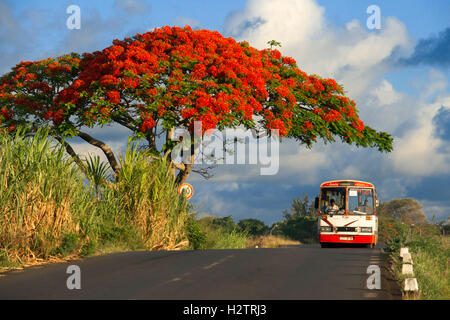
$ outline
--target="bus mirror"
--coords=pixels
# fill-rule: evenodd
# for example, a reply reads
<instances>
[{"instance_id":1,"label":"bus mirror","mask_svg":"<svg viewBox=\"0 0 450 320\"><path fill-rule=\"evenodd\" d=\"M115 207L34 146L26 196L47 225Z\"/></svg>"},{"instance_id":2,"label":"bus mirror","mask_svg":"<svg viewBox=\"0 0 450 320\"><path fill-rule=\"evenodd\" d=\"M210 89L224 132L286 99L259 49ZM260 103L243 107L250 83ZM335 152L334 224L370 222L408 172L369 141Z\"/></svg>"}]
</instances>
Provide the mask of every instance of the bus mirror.
<instances>
[{"instance_id":1,"label":"bus mirror","mask_svg":"<svg viewBox=\"0 0 450 320\"><path fill-rule=\"evenodd\" d=\"M319 207L319 197L316 197L315 200L315 209L318 209Z\"/></svg>"}]
</instances>

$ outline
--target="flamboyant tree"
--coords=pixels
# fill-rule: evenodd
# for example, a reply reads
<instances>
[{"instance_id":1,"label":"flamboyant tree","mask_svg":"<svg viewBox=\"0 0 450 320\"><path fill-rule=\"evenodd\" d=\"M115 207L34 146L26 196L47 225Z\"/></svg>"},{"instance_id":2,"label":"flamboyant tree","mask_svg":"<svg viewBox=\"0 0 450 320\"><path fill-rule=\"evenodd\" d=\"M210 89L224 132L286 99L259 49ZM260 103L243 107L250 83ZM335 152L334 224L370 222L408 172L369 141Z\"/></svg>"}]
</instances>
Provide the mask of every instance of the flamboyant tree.
<instances>
[{"instance_id":1,"label":"flamboyant tree","mask_svg":"<svg viewBox=\"0 0 450 320\"><path fill-rule=\"evenodd\" d=\"M46 124L51 126L53 135L66 145L67 150L79 162L75 152L62 138L78 136L103 150L113 170L117 173L118 165L114 155L107 145L84 132L83 128L115 123L130 129L136 137L145 139L153 156L167 156L175 145L172 139L175 127L193 130L193 121L201 121L203 130L244 127L248 129L278 129L280 136L293 138L309 147L320 138L327 142L334 142L336 137L349 144L365 147L376 147L381 151L392 151L392 139L390 135L365 126L359 118L355 102L345 96L343 89L335 80L307 74L299 69L294 59L282 56L277 49L256 50L246 42L238 42L213 31L174 27L164 27L123 40L114 40L113 45L102 50L81 55L71 54L54 59L32 62L21 62L0 79L0 121L3 128L13 130L17 124L28 124L35 128ZM178 169L177 182L185 182L192 169L193 161L185 163L172 163ZM157 148L156 138L165 134L166 142L161 150ZM193 160L194 152L193 147L190 155Z\"/></svg>"}]
</instances>

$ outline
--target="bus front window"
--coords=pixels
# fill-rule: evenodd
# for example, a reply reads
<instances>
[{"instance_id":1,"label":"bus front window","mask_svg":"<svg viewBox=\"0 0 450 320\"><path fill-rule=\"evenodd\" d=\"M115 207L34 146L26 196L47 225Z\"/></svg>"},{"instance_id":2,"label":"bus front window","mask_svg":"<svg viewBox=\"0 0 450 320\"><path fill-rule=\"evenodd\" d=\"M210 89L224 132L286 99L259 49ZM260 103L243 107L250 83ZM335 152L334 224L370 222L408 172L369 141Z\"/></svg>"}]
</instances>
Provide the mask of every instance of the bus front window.
<instances>
[{"instance_id":1,"label":"bus front window","mask_svg":"<svg viewBox=\"0 0 450 320\"><path fill-rule=\"evenodd\" d=\"M322 188L321 195L320 210L322 214L329 214L327 213L336 214L345 214L345 196L346 192L345 188L333 187L328 188ZM333 199L335 204L339 209L334 210L330 210L332 201Z\"/></svg>"},{"instance_id":2,"label":"bus front window","mask_svg":"<svg viewBox=\"0 0 450 320\"><path fill-rule=\"evenodd\" d=\"M373 215L374 211L373 190L371 189L362 189L350 188L348 191L348 206L349 212L354 214Z\"/></svg>"}]
</instances>

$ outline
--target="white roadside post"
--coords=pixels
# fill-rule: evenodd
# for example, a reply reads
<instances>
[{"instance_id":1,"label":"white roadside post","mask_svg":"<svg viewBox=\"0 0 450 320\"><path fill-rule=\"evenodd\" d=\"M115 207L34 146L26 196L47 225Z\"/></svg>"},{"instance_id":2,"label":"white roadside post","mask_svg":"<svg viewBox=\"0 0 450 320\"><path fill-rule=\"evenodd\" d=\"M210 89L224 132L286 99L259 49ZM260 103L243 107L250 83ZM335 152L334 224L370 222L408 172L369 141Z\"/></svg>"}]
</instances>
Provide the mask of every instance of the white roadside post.
<instances>
[{"instance_id":1,"label":"white roadside post","mask_svg":"<svg viewBox=\"0 0 450 320\"><path fill-rule=\"evenodd\" d=\"M412 277L414 277L413 264L412 256L409 252L408 248L400 248L400 255L402 258L402 274L410 277L405 279L404 283L404 287L405 297L408 299L413 299L418 297L418 292L419 292L417 279Z\"/></svg>"},{"instance_id":2,"label":"white roadside post","mask_svg":"<svg viewBox=\"0 0 450 320\"><path fill-rule=\"evenodd\" d=\"M407 248L401 248L400 251L400 257L404 258L403 257L403 256L405 253L409 253L409 249Z\"/></svg>"}]
</instances>

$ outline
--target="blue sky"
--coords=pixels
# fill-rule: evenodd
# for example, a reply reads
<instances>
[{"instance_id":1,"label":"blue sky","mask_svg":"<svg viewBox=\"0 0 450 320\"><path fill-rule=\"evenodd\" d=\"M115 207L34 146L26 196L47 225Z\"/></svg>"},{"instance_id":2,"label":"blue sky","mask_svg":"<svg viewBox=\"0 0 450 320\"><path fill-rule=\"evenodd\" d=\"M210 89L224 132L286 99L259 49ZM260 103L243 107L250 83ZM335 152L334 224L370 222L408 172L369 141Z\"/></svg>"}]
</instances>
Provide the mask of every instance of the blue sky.
<instances>
[{"instance_id":1,"label":"blue sky","mask_svg":"<svg viewBox=\"0 0 450 320\"><path fill-rule=\"evenodd\" d=\"M310 151L292 141L285 141L281 147L279 174L272 176L261 176L257 167L248 165L238 166L219 166L214 172L214 177L207 181L193 174L188 181L196 188L193 200L199 207L199 212L223 216L232 215L237 220L244 218L258 218L269 224L281 219L283 210L289 208L293 197L308 193L311 199L315 196L321 181L346 177L374 182L383 201L400 197L413 197L421 201L430 220L434 214L441 221L450 215L450 93L448 87L450 76L450 25L448 17L450 1L330 0L310 0L154 1L132 0L86 1L22 1L0 0L0 74L4 73L21 60L35 60L74 51L81 52L99 50L109 45L113 39L144 32L160 26L189 24L194 28L205 28L217 30L227 36L249 41L251 45L261 49L270 40L275 39L282 42L282 53L295 58L300 68L307 72L335 78L357 102L361 118L372 127L392 133L395 139L395 150L390 154L380 154L376 150L359 149L338 143L325 146L319 142ZM73 3L81 8L81 30L66 29L66 8ZM376 4L381 10L382 30L369 30L366 26L366 8ZM111 128L102 135L115 149L123 149L127 132L118 128ZM80 152L93 151L80 143L77 147Z\"/></svg>"}]
</instances>

